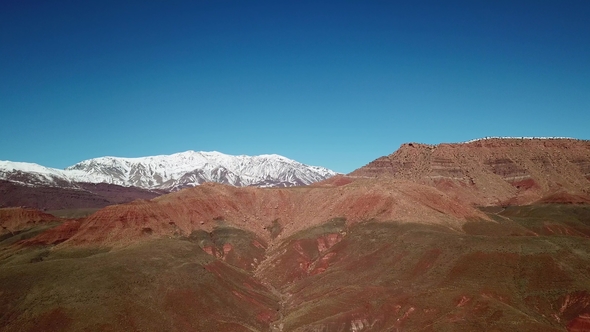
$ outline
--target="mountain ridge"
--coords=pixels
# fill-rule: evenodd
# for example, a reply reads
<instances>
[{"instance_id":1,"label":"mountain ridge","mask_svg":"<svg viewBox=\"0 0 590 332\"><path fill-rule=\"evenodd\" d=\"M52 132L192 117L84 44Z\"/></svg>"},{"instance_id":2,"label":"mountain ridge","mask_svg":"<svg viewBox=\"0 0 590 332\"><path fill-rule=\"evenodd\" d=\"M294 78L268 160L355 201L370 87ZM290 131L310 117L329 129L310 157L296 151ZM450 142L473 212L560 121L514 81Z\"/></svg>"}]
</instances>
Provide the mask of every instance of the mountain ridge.
<instances>
[{"instance_id":1,"label":"mountain ridge","mask_svg":"<svg viewBox=\"0 0 590 332\"><path fill-rule=\"evenodd\" d=\"M586 270L590 260L590 181L586 178L590 165L590 147L585 143L552 140L532 141L495 139L462 144L429 145L408 143L389 156L378 159L353 175L338 175L308 186L287 188L242 188L211 182L148 199L108 206L80 219L46 222L40 213L18 209L5 210L10 222L0 232L0 267L0 302L4 314L0 319L0 330L46 330L63 323L62 331L101 330L184 331L397 331L401 330L472 331L587 331L590 324L590 290Z\"/></svg>"},{"instance_id":2,"label":"mountain ridge","mask_svg":"<svg viewBox=\"0 0 590 332\"><path fill-rule=\"evenodd\" d=\"M403 179L431 185L453 195L458 199L478 205L528 204L550 195L565 193L590 197L590 141L565 138L486 138L460 143L443 143L436 145L413 143L405 143L392 154L375 159L366 165L348 174L352 177L392 177L396 179Z\"/></svg>"},{"instance_id":3,"label":"mountain ridge","mask_svg":"<svg viewBox=\"0 0 590 332\"><path fill-rule=\"evenodd\" d=\"M338 174L324 167L306 165L276 154L265 154L257 156L241 155L237 156L227 155L216 151L208 152L190 150L174 154L132 158L105 156L82 161L63 170L45 167L37 164L7 161L0 161L0 179L6 180L32 186L50 186L68 188L77 188L76 183L106 183L129 187L174 191L208 182L215 182L238 186L284 187L310 184Z\"/></svg>"}]
</instances>

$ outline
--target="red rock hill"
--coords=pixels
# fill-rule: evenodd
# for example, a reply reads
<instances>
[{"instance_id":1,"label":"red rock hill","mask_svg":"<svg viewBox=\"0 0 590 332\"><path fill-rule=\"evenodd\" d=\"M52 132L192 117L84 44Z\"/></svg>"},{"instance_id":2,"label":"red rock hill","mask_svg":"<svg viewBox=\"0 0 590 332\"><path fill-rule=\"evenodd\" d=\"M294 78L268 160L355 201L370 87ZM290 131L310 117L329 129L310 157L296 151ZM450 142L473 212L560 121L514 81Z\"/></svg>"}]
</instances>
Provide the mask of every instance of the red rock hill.
<instances>
[{"instance_id":1,"label":"red rock hill","mask_svg":"<svg viewBox=\"0 0 590 332\"><path fill-rule=\"evenodd\" d=\"M81 222L75 234L67 240L67 244L116 243L132 242L139 239L165 235L189 235L192 231L202 229L208 231L219 225L226 225L251 231L268 240L276 236L283 238L298 231L320 224L334 218L346 218L348 223L370 220L412 222L442 225L459 231L466 220L486 218L484 214L472 207L456 201L435 188L402 180L376 181L372 179L361 179L345 185L334 187L307 187L274 189L252 188L239 188L217 184L206 184L159 197L150 201L140 200L126 204L110 206L100 210ZM65 224L43 234L46 239L63 239L59 232L71 233L71 225Z\"/></svg>"},{"instance_id":2,"label":"red rock hill","mask_svg":"<svg viewBox=\"0 0 590 332\"><path fill-rule=\"evenodd\" d=\"M570 139L538 139L492 138L478 140L465 143L430 145L411 143L404 144L391 155L379 158L349 174L353 177L389 177L409 180L433 186L462 201L480 205L526 204L541 200L550 200L553 196L559 201L590 202L590 141Z\"/></svg>"},{"instance_id":3,"label":"red rock hill","mask_svg":"<svg viewBox=\"0 0 590 332\"><path fill-rule=\"evenodd\" d=\"M16 207L14 208L0 208L0 235L19 231L23 229L29 228L34 225L47 222L55 221L59 221L60 219L52 215L33 209Z\"/></svg>"}]
</instances>

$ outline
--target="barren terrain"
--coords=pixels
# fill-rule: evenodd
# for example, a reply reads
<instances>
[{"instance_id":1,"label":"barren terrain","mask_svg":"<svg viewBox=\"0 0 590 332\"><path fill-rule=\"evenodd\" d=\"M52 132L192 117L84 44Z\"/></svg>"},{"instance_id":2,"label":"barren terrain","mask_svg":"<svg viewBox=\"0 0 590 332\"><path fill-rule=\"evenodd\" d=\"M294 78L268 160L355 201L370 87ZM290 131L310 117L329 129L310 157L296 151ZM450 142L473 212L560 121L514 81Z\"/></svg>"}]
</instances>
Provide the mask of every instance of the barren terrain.
<instances>
[{"instance_id":1,"label":"barren terrain","mask_svg":"<svg viewBox=\"0 0 590 332\"><path fill-rule=\"evenodd\" d=\"M338 176L311 186L279 189L239 188L209 183L152 199L105 207L84 218L62 219L38 211L22 209L0 209L3 232L0 238L0 331L468 331L586 331L590 329L590 183L586 168L590 155L587 142L562 140L516 141L487 140L454 146L404 146L398 151L346 176Z\"/></svg>"}]
</instances>

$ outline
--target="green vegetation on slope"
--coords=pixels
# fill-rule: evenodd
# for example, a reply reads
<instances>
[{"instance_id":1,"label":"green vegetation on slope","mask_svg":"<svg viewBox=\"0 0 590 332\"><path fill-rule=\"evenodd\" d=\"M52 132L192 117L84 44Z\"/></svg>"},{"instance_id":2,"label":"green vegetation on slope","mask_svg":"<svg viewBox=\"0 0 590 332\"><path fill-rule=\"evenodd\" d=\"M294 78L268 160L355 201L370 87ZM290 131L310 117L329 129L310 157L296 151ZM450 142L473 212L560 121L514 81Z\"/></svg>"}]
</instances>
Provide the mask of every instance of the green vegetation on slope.
<instances>
[{"instance_id":1,"label":"green vegetation on slope","mask_svg":"<svg viewBox=\"0 0 590 332\"><path fill-rule=\"evenodd\" d=\"M519 331L549 331L582 330L590 325L590 304L590 206L545 204L486 210L493 222L477 221L466 223L461 231L426 224L370 221L352 224L337 218L268 244L252 233L222 225L211 232L197 231L187 237L151 239L121 248L100 247L22 246L16 240L39 233L43 229L35 228L5 237L0 241L0 330L5 331L279 331L396 331L472 331L476 330Z\"/></svg>"}]
</instances>

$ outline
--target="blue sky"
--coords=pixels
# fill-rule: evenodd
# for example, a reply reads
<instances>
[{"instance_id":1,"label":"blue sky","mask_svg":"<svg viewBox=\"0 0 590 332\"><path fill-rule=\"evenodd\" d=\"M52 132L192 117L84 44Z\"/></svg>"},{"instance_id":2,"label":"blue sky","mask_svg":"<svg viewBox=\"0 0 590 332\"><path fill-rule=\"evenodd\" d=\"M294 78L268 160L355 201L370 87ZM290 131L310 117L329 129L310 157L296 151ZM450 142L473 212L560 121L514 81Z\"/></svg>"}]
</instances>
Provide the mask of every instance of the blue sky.
<instances>
[{"instance_id":1,"label":"blue sky","mask_svg":"<svg viewBox=\"0 0 590 332\"><path fill-rule=\"evenodd\" d=\"M0 8L0 160L33 162L60 169L85 159L107 155L133 157L198 150L250 155L275 153L312 165L321 165L340 172L349 172L380 156L392 153L404 142L438 143L463 141L486 136L566 136L590 140L590 1L502 1L107 1L2 1Z\"/></svg>"}]
</instances>

